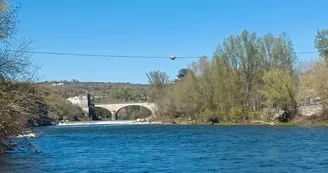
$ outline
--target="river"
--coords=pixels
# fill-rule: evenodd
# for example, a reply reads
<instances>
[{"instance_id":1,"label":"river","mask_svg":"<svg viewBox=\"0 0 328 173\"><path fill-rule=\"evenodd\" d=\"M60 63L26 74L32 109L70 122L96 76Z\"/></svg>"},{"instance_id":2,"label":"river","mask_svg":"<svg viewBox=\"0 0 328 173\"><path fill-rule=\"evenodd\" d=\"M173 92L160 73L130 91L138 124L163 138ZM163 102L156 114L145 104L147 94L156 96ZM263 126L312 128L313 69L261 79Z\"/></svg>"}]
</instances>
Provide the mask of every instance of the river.
<instances>
[{"instance_id":1,"label":"river","mask_svg":"<svg viewBox=\"0 0 328 173\"><path fill-rule=\"evenodd\" d=\"M40 138L31 140L42 152L15 151L0 157L0 172L4 173L73 172L173 172L189 172L277 172L328 172L328 128L320 127L255 126L194 126L172 125L92 125L88 126L56 126L39 128Z\"/></svg>"}]
</instances>

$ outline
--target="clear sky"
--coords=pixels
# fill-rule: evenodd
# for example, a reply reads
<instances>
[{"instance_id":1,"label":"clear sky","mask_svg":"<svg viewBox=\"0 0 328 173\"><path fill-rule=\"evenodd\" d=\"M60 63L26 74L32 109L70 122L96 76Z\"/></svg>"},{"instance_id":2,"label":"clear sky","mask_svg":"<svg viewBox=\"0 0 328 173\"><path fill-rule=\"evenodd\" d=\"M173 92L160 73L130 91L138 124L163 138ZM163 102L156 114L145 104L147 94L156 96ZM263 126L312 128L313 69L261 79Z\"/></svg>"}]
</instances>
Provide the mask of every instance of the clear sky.
<instances>
[{"instance_id":1,"label":"clear sky","mask_svg":"<svg viewBox=\"0 0 328 173\"><path fill-rule=\"evenodd\" d=\"M34 51L42 51L80 53L120 55L161 56L212 56L216 47L225 38L231 34L238 34L243 30L255 31L259 36L269 32L276 34L286 32L293 40L296 52L311 51L315 50L313 42L317 29L328 28L328 0L322 0L50 0L15 0L14 2L21 3L21 9L19 13L20 25L20 34L35 41L32 46ZM128 59L48 55L33 54L33 58L43 65L40 74L43 80L68 80L77 79L81 81L124 82L137 83L148 83L145 73L154 70L158 70L166 72L174 80L179 69L187 67L194 59L177 59L173 62L169 59ZM300 54L299 59L304 60L317 57L317 54Z\"/></svg>"}]
</instances>

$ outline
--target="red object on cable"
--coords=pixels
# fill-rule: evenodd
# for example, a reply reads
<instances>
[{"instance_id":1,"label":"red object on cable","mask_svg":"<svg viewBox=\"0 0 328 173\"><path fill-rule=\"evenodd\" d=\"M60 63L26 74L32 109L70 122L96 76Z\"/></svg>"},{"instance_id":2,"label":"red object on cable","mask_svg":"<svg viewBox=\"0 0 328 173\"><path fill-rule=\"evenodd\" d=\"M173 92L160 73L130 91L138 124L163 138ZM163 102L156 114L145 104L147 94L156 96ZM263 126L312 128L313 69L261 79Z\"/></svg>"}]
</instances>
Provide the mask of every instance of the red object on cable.
<instances>
[{"instance_id":1,"label":"red object on cable","mask_svg":"<svg viewBox=\"0 0 328 173\"><path fill-rule=\"evenodd\" d=\"M176 57L174 56L170 56L171 61L172 60L175 60Z\"/></svg>"}]
</instances>

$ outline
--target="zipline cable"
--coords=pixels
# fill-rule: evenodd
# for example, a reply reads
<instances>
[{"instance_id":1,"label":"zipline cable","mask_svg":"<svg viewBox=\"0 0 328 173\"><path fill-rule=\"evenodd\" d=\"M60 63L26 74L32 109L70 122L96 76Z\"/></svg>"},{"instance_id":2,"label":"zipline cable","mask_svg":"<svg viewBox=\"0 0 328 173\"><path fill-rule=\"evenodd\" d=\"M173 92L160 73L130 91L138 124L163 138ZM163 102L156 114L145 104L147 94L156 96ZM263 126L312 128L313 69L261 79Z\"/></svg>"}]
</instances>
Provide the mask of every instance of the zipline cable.
<instances>
[{"instance_id":1,"label":"zipline cable","mask_svg":"<svg viewBox=\"0 0 328 173\"><path fill-rule=\"evenodd\" d=\"M186 59L197 59L201 57L201 56L190 57L184 56L176 56L178 57L172 56L140 56L122 55L117 55L101 54L97 54L79 53L72 53L54 52L36 51L26 51L14 50L10 50L8 51L15 52L23 53L36 54L46 54L51 55L70 56L75 56L94 57L99 57L118 58L133 58L152 59L165 59L169 58ZM309 51L305 52L297 52L294 54L311 54L318 53L318 51Z\"/></svg>"}]
</instances>

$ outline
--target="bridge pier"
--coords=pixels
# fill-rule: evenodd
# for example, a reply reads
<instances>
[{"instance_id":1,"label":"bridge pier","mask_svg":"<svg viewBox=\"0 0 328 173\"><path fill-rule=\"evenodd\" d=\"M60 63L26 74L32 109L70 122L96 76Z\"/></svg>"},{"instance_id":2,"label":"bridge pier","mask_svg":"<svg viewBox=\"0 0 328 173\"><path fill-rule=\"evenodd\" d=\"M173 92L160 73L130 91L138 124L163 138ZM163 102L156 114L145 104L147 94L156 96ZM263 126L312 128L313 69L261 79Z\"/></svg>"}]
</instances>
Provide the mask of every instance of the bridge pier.
<instances>
[{"instance_id":1,"label":"bridge pier","mask_svg":"<svg viewBox=\"0 0 328 173\"><path fill-rule=\"evenodd\" d=\"M111 111L112 119L114 121L118 120L117 119L117 116L116 111Z\"/></svg>"}]
</instances>

